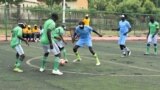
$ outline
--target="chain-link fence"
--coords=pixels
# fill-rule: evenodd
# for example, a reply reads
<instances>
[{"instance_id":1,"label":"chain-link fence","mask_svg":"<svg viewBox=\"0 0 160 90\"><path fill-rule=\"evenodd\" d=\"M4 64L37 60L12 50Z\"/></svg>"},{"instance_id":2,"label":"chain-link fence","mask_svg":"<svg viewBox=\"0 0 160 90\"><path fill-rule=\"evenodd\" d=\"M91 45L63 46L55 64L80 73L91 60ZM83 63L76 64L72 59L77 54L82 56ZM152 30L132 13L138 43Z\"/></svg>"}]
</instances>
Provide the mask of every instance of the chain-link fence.
<instances>
[{"instance_id":1,"label":"chain-link fence","mask_svg":"<svg viewBox=\"0 0 160 90\"><path fill-rule=\"evenodd\" d=\"M10 32L13 27L19 22L24 22L32 26L35 24L39 25L37 26L43 25L43 22L48 18L49 18L51 13L53 12L57 12L59 15L59 19L58 23L61 24L62 20L62 11L55 11L51 9L37 9L14 7L7 8L3 7L0 7L0 35L2 35L6 37L10 36ZM78 23L78 22L84 18L85 14L89 14L90 20L91 20L90 25L100 32L106 35L114 35L115 32L108 32L113 28L117 28L118 22L120 19L120 17L119 17L121 13L113 13L94 11L73 11L67 10L66 12L65 19L66 25L68 29L75 27ZM125 13L126 16L127 14L127 18L131 24L133 29L133 35L140 36L146 33L148 28L148 23L150 14L145 14L129 13ZM160 16L153 15L158 21L160 20L159 18Z\"/></svg>"}]
</instances>

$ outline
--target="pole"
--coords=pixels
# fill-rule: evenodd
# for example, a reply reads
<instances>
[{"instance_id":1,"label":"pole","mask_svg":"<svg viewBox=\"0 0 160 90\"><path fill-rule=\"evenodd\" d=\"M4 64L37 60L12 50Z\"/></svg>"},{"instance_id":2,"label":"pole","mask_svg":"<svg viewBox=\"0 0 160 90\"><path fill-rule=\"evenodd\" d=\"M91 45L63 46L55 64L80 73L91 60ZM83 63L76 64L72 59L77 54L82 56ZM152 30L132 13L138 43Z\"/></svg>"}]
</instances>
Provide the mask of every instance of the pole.
<instances>
[{"instance_id":1,"label":"pole","mask_svg":"<svg viewBox=\"0 0 160 90\"><path fill-rule=\"evenodd\" d=\"M63 0L63 5L62 3L63 7L63 11L62 20L63 18L62 23L65 24L65 16L66 4L65 6L66 0Z\"/></svg>"},{"instance_id":2,"label":"pole","mask_svg":"<svg viewBox=\"0 0 160 90\"><path fill-rule=\"evenodd\" d=\"M4 18L5 30L5 40L7 41L8 40L7 35L7 4L6 0L5 0L5 4L4 15L5 13Z\"/></svg>"}]
</instances>

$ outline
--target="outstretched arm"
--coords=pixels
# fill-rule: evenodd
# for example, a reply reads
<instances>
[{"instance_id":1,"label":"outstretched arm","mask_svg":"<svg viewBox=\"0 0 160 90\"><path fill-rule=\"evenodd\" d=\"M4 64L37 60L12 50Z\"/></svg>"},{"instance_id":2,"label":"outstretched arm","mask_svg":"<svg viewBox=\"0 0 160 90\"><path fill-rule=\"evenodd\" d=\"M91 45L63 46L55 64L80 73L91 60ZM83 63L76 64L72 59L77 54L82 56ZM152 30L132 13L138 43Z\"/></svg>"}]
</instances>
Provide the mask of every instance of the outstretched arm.
<instances>
[{"instance_id":1,"label":"outstretched arm","mask_svg":"<svg viewBox=\"0 0 160 90\"><path fill-rule=\"evenodd\" d=\"M64 40L64 39L62 35L60 35L61 40L66 44L68 43Z\"/></svg>"},{"instance_id":2,"label":"outstretched arm","mask_svg":"<svg viewBox=\"0 0 160 90\"><path fill-rule=\"evenodd\" d=\"M121 29L118 28L116 29L112 29L112 31L119 31Z\"/></svg>"},{"instance_id":3,"label":"outstretched arm","mask_svg":"<svg viewBox=\"0 0 160 90\"><path fill-rule=\"evenodd\" d=\"M102 37L102 35L100 34L95 30L92 31L95 33L100 37Z\"/></svg>"},{"instance_id":4,"label":"outstretched arm","mask_svg":"<svg viewBox=\"0 0 160 90\"><path fill-rule=\"evenodd\" d=\"M18 37L19 39L23 41L29 46L29 45L28 41L19 36Z\"/></svg>"}]
</instances>

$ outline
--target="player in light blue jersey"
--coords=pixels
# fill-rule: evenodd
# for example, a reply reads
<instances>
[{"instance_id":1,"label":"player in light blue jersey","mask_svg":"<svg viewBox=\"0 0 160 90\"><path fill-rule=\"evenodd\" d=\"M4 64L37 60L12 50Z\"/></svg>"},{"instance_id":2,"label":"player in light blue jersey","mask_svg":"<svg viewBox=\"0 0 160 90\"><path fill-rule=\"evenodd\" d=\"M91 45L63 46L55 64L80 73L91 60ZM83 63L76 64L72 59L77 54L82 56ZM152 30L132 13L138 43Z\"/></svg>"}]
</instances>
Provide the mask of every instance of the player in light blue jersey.
<instances>
[{"instance_id":1,"label":"player in light blue jersey","mask_svg":"<svg viewBox=\"0 0 160 90\"><path fill-rule=\"evenodd\" d=\"M126 43L127 35L131 30L131 26L129 22L129 21L126 20L126 16L125 15L121 15L121 20L120 20L118 25L118 29L115 29L119 31L119 38L118 43L120 47L120 49L122 52L122 53L121 57L130 56L131 54L131 52L129 48L127 46L126 48Z\"/></svg>"},{"instance_id":2,"label":"player in light blue jersey","mask_svg":"<svg viewBox=\"0 0 160 90\"><path fill-rule=\"evenodd\" d=\"M79 21L79 25L76 27L75 32L72 39L74 43L76 37L80 37L79 38L75 45L73 49L73 51L75 54L77 58L72 62L81 61L81 58L78 52L77 51L79 47L83 47L84 45L88 46L89 50L96 59L96 64L97 66L101 64L100 63L99 59L97 55L94 51L92 47L92 43L91 32L93 32L97 34L97 35L101 37L103 36L96 31L92 29L93 28L89 26L85 26L84 24L85 23L81 21L80 23Z\"/></svg>"}]
</instances>

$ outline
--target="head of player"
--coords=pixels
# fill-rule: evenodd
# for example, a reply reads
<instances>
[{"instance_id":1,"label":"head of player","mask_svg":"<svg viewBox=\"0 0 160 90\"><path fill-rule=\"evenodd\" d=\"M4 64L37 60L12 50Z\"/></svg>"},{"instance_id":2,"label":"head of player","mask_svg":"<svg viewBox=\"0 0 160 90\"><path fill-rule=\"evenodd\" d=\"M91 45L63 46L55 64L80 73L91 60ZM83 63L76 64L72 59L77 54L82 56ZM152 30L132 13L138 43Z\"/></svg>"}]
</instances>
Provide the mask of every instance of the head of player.
<instances>
[{"instance_id":1,"label":"head of player","mask_svg":"<svg viewBox=\"0 0 160 90\"><path fill-rule=\"evenodd\" d=\"M18 26L22 28L23 29L27 26L23 23L18 23Z\"/></svg>"},{"instance_id":2,"label":"head of player","mask_svg":"<svg viewBox=\"0 0 160 90\"><path fill-rule=\"evenodd\" d=\"M122 21L125 21L126 18L125 15L122 15L120 16Z\"/></svg>"},{"instance_id":3,"label":"head of player","mask_svg":"<svg viewBox=\"0 0 160 90\"><path fill-rule=\"evenodd\" d=\"M51 18L53 21L57 21L58 19L58 14L54 13L52 13Z\"/></svg>"},{"instance_id":4,"label":"head of player","mask_svg":"<svg viewBox=\"0 0 160 90\"><path fill-rule=\"evenodd\" d=\"M84 22L82 21L79 22L79 27L80 29L84 29Z\"/></svg>"},{"instance_id":5,"label":"head of player","mask_svg":"<svg viewBox=\"0 0 160 90\"><path fill-rule=\"evenodd\" d=\"M155 21L153 16L150 16L150 22L153 23L155 22L153 21Z\"/></svg>"}]
</instances>

